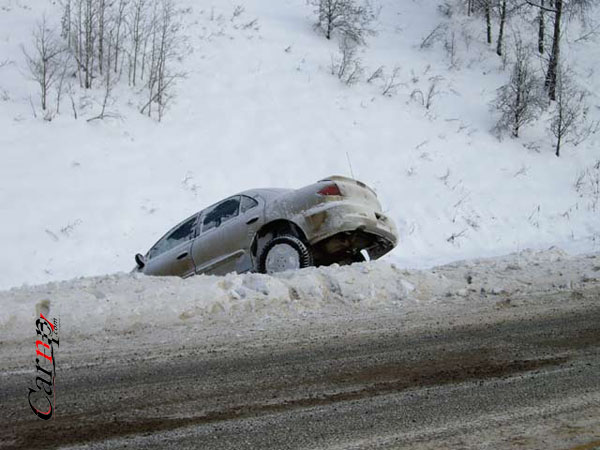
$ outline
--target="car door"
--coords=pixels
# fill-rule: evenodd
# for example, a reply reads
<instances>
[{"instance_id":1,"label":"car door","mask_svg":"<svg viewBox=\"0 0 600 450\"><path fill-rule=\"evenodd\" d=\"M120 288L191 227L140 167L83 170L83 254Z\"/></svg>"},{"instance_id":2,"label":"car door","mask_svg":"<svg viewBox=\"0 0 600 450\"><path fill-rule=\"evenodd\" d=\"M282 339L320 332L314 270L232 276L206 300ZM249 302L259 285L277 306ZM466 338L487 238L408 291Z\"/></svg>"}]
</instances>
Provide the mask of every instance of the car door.
<instances>
[{"instance_id":1,"label":"car door","mask_svg":"<svg viewBox=\"0 0 600 450\"><path fill-rule=\"evenodd\" d=\"M197 223L199 214L196 214L179 224L170 231L160 240L155 245L148 253L144 273L150 275L169 275L185 277L195 274L195 267L191 252L193 240L196 235Z\"/></svg>"},{"instance_id":2,"label":"car door","mask_svg":"<svg viewBox=\"0 0 600 450\"><path fill-rule=\"evenodd\" d=\"M196 266L196 272L220 275L235 271L241 273L249 270L253 267L250 252L250 246L255 233L264 221L263 211L258 201L250 197L241 195L229 198L205 210L201 226L201 234L194 242L192 253Z\"/></svg>"}]
</instances>

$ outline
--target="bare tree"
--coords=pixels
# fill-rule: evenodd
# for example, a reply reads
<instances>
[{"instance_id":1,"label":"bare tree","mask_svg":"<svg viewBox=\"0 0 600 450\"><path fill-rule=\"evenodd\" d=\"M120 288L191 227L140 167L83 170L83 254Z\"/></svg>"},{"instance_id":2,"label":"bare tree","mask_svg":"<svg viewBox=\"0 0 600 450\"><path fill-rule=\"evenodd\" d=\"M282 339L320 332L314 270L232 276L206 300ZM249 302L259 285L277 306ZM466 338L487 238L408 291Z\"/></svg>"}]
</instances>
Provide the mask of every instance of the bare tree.
<instances>
[{"instance_id":1,"label":"bare tree","mask_svg":"<svg viewBox=\"0 0 600 450\"><path fill-rule=\"evenodd\" d=\"M151 42L148 80L146 84L148 92L148 100L140 110L143 114L147 112L148 116L152 116L152 105L156 104L157 108L158 120L162 120L166 106L173 96L172 88L176 80L184 75L172 71L171 66L174 60L178 57L180 25L178 19L173 0L160 0L160 4L155 4L151 30Z\"/></svg>"},{"instance_id":2,"label":"bare tree","mask_svg":"<svg viewBox=\"0 0 600 450\"><path fill-rule=\"evenodd\" d=\"M61 0L63 9L62 26L62 35L67 42L67 46L72 53L78 65L78 73L81 87L91 88L95 78L99 78L107 70L113 67L116 74L122 47L122 34L125 22L125 11L129 0ZM107 44L114 47L110 49L111 61L104 56L108 51ZM112 38L110 44L106 41L112 32Z\"/></svg>"},{"instance_id":3,"label":"bare tree","mask_svg":"<svg viewBox=\"0 0 600 450\"><path fill-rule=\"evenodd\" d=\"M580 17L585 17L585 13L590 10L595 3L594 0L551 0L548 5L540 0L524 0L530 5L539 8L543 11L551 13L554 18L552 40L552 47L548 63L545 80L545 86L547 89L550 100L556 100L557 80L559 68L561 29L566 12L566 18L579 16ZM540 21L541 32L543 32L542 18ZM543 47L543 40L541 47L538 36L538 48Z\"/></svg>"},{"instance_id":4,"label":"bare tree","mask_svg":"<svg viewBox=\"0 0 600 450\"><path fill-rule=\"evenodd\" d=\"M356 0L310 0L318 17L317 26L324 32L326 39L331 39L332 35L336 31L362 45L368 35L374 34L371 24L376 15L375 11L368 0L364 0L360 5Z\"/></svg>"},{"instance_id":5,"label":"bare tree","mask_svg":"<svg viewBox=\"0 0 600 450\"><path fill-rule=\"evenodd\" d=\"M125 14L128 2L128 0L119 0L118 6L116 11L116 15L114 19L115 24L114 26L115 30L114 33L115 37L114 48L114 72L118 73L119 55L122 48L122 41L121 43L123 26L125 21Z\"/></svg>"},{"instance_id":6,"label":"bare tree","mask_svg":"<svg viewBox=\"0 0 600 450\"><path fill-rule=\"evenodd\" d=\"M573 84L569 73L561 71L557 77L556 94L556 99L549 124L549 129L556 139L555 144L555 155L559 158L562 145L566 143L570 143L574 145L578 145L598 130L599 126L598 122L590 121L588 116L589 108L586 99L587 95L586 91L580 89Z\"/></svg>"},{"instance_id":7,"label":"bare tree","mask_svg":"<svg viewBox=\"0 0 600 450\"><path fill-rule=\"evenodd\" d=\"M484 17L486 26L486 39L488 44L492 44L492 22L491 18L492 12L492 0L476 0L477 4L476 5L479 10L483 12Z\"/></svg>"},{"instance_id":8,"label":"bare tree","mask_svg":"<svg viewBox=\"0 0 600 450\"><path fill-rule=\"evenodd\" d=\"M96 45L97 33L95 33L95 27L97 19L96 15L97 13L94 0L83 0L84 2L83 30L85 42L83 57L84 73L85 78L84 83L85 88L92 88L95 55L94 51Z\"/></svg>"},{"instance_id":9,"label":"bare tree","mask_svg":"<svg viewBox=\"0 0 600 450\"><path fill-rule=\"evenodd\" d=\"M108 34L106 45L107 53L104 55L106 59L106 63L105 65L107 69L105 72L104 81L104 95L103 100L101 106L101 110L98 115L87 120L88 122L99 119L101 120L108 116L114 116L114 114L107 114L106 108L111 97L114 82L111 76L110 61L111 63L111 50L115 49L114 44L112 30Z\"/></svg>"},{"instance_id":10,"label":"bare tree","mask_svg":"<svg viewBox=\"0 0 600 450\"><path fill-rule=\"evenodd\" d=\"M503 48L504 28L505 28L507 13L507 0L501 0L500 7L500 20L498 36L496 52L499 56L502 56Z\"/></svg>"},{"instance_id":11,"label":"bare tree","mask_svg":"<svg viewBox=\"0 0 600 450\"><path fill-rule=\"evenodd\" d=\"M98 54L98 68L101 75L103 73L103 69L104 55L105 49L104 47L106 23L107 19L107 5L106 0L96 0L97 4L97 11L98 23L97 28Z\"/></svg>"},{"instance_id":12,"label":"bare tree","mask_svg":"<svg viewBox=\"0 0 600 450\"><path fill-rule=\"evenodd\" d=\"M106 116L106 104L113 86L118 82L125 69L129 84L133 86L142 81L147 95L145 104L141 108L142 113L152 116L155 112L159 121L162 118L169 100L173 97L173 84L183 75L173 70L174 62L180 58L181 28L179 21L180 12L176 9L174 0L58 0L62 8L61 36L66 40L66 46L76 64L75 70L82 88L91 88L97 83L105 88L105 97L100 118ZM236 9L236 14L240 13L242 9Z\"/></svg>"},{"instance_id":13,"label":"bare tree","mask_svg":"<svg viewBox=\"0 0 600 450\"><path fill-rule=\"evenodd\" d=\"M59 73L58 78L56 89L56 113L60 115L60 106L66 78L67 78L68 74L73 72L72 60L71 56L67 51L62 52L58 63L61 68Z\"/></svg>"},{"instance_id":14,"label":"bare tree","mask_svg":"<svg viewBox=\"0 0 600 450\"><path fill-rule=\"evenodd\" d=\"M77 72L80 86L83 86L82 64L83 58L83 0L73 0L77 2L74 6L74 19L73 21L74 27L70 28L73 31L70 39L72 42L73 53L77 64Z\"/></svg>"},{"instance_id":15,"label":"bare tree","mask_svg":"<svg viewBox=\"0 0 600 450\"><path fill-rule=\"evenodd\" d=\"M532 69L530 61L530 55L518 35L515 39L515 49L514 54L515 60L509 82L500 88L493 106L500 111L501 116L495 127L499 134L506 130L510 130L513 137L518 137L521 127L535 120L544 105L540 91L540 81Z\"/></svg>"},{"instance_id":16,"label":"bare tree","mask_svg":"<svg viewBox=\"0 0 600 450\"><path fill-rule=\"evenodd\" d=\"M142 45L146 39L145 32L145 26L146 16L145 18L146 4L147 0L133 0L129 21L130 26L131 46L131 60L130 64L131 72L131 83L135 86L137 75L138 63L142 49Z\"/></svg>"},{"instance_id":17,"label":"bare tree","mask_svg":"<svg viewBox=\"0 0 600 450\"><path fill-rule=\"evenodd\" d=\"M563 4L563 0L556 0L553 2L555 7L554 24L552 49L545 80L545 85L548 90L548 94L551 100L556 100L556 89L559 59L560 55L560 44L561 22ZM557 151L557 157L560 149L560 139L559 141Z\"/></svg>"},{"instance_id":18,"label":"bare tree","mask_svg":"<svg viewBox=\"0 0 600 450\"><path fill-rule=\"evenodd\" d=\"M545 16L544 18L545 10L545 0L540 0L540 5L538 13L538 53L543 55L545 50L544 48L545 32Z\"/></svg>"},{"instance_id":19,"label":"bare tree","mask_svg":"<svg viewBox=\"0 0 600 450\"><path fill-rule=\"evenodd\" d=\"M57 37L52 30L48 28L44 15L40 23L38 22L33 32L34 46L34 51L30 54L26 51L24 47L22 48L30 74L40 87L40 96L42 109L46 111L48 97L51 86L60 78L61 70L60 57L64 50L64 48Z\"/></svg>"},{"instance_id":20,"label":"bare tree","mask_svg":"<svg viewBox=\"0 0 600 450\"><path fill-rule=\"evenodd\" d=\"M524 4L519 0L494 0L495 2L494 7L497 11L499 21L498 36L496 46L496 52L500 57L504 56L504 41L506 27L512 15L523 8Z\"/></svg>"},{"instance_id":21,"label":"bare tree","mask_svg":"<svg viewBox=\"0 0 600 450\"><path fill-rule=\"evenodd\" d=\"M60 3L63 9L63 14L61 20L61 37L66 40L68 49L71 49L72 23L72 0L61 0Z\"/></svg>"}]
</instances>

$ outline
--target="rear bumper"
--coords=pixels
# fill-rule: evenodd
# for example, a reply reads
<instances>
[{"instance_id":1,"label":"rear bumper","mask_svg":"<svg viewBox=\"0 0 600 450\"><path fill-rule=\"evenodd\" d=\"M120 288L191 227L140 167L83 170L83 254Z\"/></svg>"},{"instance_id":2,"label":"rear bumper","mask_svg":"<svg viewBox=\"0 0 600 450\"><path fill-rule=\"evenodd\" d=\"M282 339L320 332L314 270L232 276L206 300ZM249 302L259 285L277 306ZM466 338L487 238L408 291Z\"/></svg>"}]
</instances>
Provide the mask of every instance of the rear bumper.
<instances>
[{"instance_id":1,"label":"rear bumper","mask_svg":"<svg viewBox=\"0 0 600 450\"><path fill-rule=\"evenodd\" d=\"M396 227L392 220L384 214L362 205L341 201L339 202L331 202L309 211L305 217L307 240L312 245L343 232L359 232L373 235L377 241L386 241L381 243L390 251L398 244L398 235Z\"/></svg>"}]
</instances>

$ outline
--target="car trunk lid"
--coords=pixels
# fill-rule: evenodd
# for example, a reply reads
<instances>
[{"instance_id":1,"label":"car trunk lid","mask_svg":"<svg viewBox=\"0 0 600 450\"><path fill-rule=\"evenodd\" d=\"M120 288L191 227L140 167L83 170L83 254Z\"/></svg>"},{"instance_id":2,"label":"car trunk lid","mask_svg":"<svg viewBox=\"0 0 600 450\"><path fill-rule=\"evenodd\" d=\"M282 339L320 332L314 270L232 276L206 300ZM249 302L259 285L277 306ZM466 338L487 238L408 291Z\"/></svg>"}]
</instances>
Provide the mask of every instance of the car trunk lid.
<instances>
[{"instance_id":1,"label":"car trunk lid","mask_svg":"<svg viewBox=\"0 0 600 450\"><path fill-rule=\"evenodd\" d=\"M377 198L375 191L364 183L360 181L347 177L334 175L326 178L319 181L319 183L334 183L338 188L343 197L349 200L355 200L370 206L375 210L381 212L381 206Z\"/></svg>"}]
</instances>

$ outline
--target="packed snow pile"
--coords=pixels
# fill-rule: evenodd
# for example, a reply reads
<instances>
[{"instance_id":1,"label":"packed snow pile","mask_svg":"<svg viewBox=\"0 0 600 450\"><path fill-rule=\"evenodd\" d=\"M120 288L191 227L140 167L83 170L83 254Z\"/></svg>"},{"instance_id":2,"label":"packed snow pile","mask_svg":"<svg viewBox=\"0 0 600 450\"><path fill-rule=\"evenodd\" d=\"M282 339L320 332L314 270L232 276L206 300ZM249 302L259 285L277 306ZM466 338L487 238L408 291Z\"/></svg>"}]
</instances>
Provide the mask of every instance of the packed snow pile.
<instances>
[{"instance_id":1,"label":"packed snow pile","mask_svg":"<svg viewBox=\"0 0 600 450\"><path fill-rule=\"evenodd\" d=\"M526 251L500 258L460 262L423 271L402 269L393 264L378 261L341 267L337 265L286 272L271 276L259 274L232 274L222 277L201 275L186 279L171 277L149 277L138 274L122 274L52 283L0 292L0 326L5 341L30 337L32 325L38 312L60 318L62 335L88 335L98 333L129 333L148 328L182 326L192 323L208 323L215 318L226 318L234 321L242 317L273 318L300 317L314 313L324 315L373 309L400 308L408 302L426 307L441 301L481 301L505 299L512 294L562 289L575 289L583 283L600 282L600 254L572 257L557 248L542 252Z\"/></svg>"}]
</instances>

